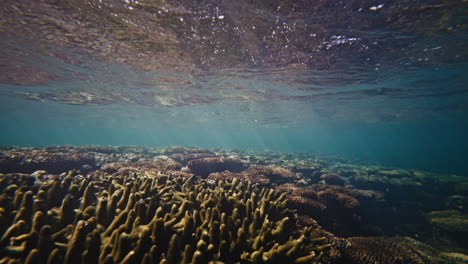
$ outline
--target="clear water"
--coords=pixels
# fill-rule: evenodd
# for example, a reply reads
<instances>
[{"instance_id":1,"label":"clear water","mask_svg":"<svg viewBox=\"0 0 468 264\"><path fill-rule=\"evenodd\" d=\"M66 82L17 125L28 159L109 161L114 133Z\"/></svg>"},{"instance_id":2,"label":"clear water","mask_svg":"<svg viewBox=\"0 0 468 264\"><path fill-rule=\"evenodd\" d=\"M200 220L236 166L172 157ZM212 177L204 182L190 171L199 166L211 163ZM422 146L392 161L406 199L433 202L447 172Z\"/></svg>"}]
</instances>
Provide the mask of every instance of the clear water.
<instances>
[{"instance_id":1,"label":"clear water","mask_svg":"<svg viewBox=\"0 0 468 264\"><path fill-rule=\"evenodd\" d=\"M394 166L468 175L468 79L466 1L281 1L202 1L196 4L192 1L2 1L0 15L0 145L38 145L73 144L166 146L170 145L317 152Z\"/></svg>"}]
</instances>

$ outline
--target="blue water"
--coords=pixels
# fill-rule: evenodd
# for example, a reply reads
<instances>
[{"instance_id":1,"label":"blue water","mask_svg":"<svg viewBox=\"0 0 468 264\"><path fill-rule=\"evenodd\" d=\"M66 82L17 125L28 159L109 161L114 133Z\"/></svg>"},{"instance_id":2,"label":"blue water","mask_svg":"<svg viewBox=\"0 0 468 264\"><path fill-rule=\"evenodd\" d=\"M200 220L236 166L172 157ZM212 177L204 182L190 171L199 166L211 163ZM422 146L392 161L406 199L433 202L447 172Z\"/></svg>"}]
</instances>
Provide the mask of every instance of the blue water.
<instances>
[{"instance_id":1,"label":"blue water","mask_svg":"<svg viewBox=\"0 0 468 264\"><path fill-rule=\"evenodd\" d=\"M82 3L72 1L70 5L38 3L28 9L19 2L4 2L0 23L6 23L0 32L2 76L0 80L0 144L28 146L65 144L80 145L131 145L154 146L184 145L201 147L324 153L362 162L456 174L468 175L468 66L466 46L466 19L457 1L431 6L413 3L403 13L398 10L403 6L384 0L381 7L365 0L348 5L334 0L319 7L303 4L288 5L279 1L278 7L260 1L254 8L239 9L235 4L219 1L209 1L201 6L170 1L147 10L136 1L126 1L100 5L97 1ZM31 13L31 17L23 14L24 23L9 16L18 10ZM73 16L84 7L91 15ZM345 20L337 24L336 16ZM123 29L113 31L115 24Z\"/></svg>"},{"instance_id":2,"label":"blue water","mask_svg":"<svg viewBox=\"0 0 468 264\"><path fill-rule=\"evenodd\" d=\"M126 145L159 146L181 145L214 148L233 148L249 150L274 150L300 152L314 152L338 155L345 158L404 168L415 168L444 173L468 175L468 168L466 160L468 156L468 144L466 138L468 131L467 115L463 113L449 113L446 118L432 119L422 119L407 121L383 123L369 123L364 120L355 121L322 119L318 118L307 123L292 127L269 127L265 125L246 125L239 121L235 122L228 120L210 120L206 117L201 120L196 119L202 114L189 113L180 121L170 118L174 110L168 110L161 113L153 113L149 107L134 107L84 106L66 105L5 98L1 102L2 113L0 120L3 125L0 140L0 144L27 146L67 144L78 145Z\"/></svg>"}]
</instances>

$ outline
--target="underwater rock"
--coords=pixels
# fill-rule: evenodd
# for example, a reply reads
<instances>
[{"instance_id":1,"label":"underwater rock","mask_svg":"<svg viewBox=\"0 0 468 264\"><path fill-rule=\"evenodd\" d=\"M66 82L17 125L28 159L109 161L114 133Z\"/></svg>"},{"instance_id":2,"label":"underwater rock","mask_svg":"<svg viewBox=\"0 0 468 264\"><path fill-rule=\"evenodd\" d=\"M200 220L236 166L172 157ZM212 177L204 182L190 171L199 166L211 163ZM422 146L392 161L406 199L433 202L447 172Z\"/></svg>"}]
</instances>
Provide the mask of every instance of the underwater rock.
<instances>
[{"instance_id":1,"label":"underwater rock","mask_svg":"<svg viewBox=\"0 0 468 264\"><path fill-rule=\"evenodd\" d=\"M241 160L235 158L223 157L211 157L209 158L203 158L189 161L187 165L191 172L195 174L203 177L207 177L210 173L227 171L234 172L240 172L246 169L245 163Z\"/></svg>"}]
</instances>

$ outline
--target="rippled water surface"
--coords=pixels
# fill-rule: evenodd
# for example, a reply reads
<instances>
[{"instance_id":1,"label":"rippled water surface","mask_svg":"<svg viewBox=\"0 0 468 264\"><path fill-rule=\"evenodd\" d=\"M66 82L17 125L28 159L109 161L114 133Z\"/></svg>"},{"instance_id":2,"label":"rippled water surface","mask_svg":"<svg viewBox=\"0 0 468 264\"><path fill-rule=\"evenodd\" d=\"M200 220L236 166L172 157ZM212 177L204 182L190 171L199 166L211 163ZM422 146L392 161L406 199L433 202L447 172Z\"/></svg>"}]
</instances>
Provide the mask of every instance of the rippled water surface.
<instances>
[{"instance_id":1,"label":"rippled water surface","mask_svg":"<svg viewBox=\"0 0 468 264\"><path fill-rule=\"evenodd\" d=\"M159 145L187 145L328 152L393 165L467 174L468 94L467 4L466 0L442 1L353 1L221 0L217 1L109 0L84 1L72 0L15 1L5 0L0 3L0 98L1 144L32 145L66 144Z\"/></svg>"}]
</instances>

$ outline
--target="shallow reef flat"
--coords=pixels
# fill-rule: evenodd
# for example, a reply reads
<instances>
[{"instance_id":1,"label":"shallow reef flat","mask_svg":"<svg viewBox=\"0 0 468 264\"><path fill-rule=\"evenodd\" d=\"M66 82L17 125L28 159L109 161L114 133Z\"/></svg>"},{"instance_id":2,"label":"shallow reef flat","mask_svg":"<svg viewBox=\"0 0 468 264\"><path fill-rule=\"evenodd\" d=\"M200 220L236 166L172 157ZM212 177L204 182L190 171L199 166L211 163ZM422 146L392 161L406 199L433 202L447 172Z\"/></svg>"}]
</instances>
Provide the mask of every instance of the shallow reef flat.
<instances>
[{"instance_id":1,"label":"shallow reef flat","mask_svg":"<svg viewBox=\"0 0 468 264\"><path fill-rule=\"evenodd\" d=\"M154 148L137 147L75 146L23 147L1 146L0 151L0 263L166 263L170 264L227 263L352 263L468 263L468 181L468 177L370 165L309 153L260 152L182 147Z\"/></svg>"}]
</instances>

